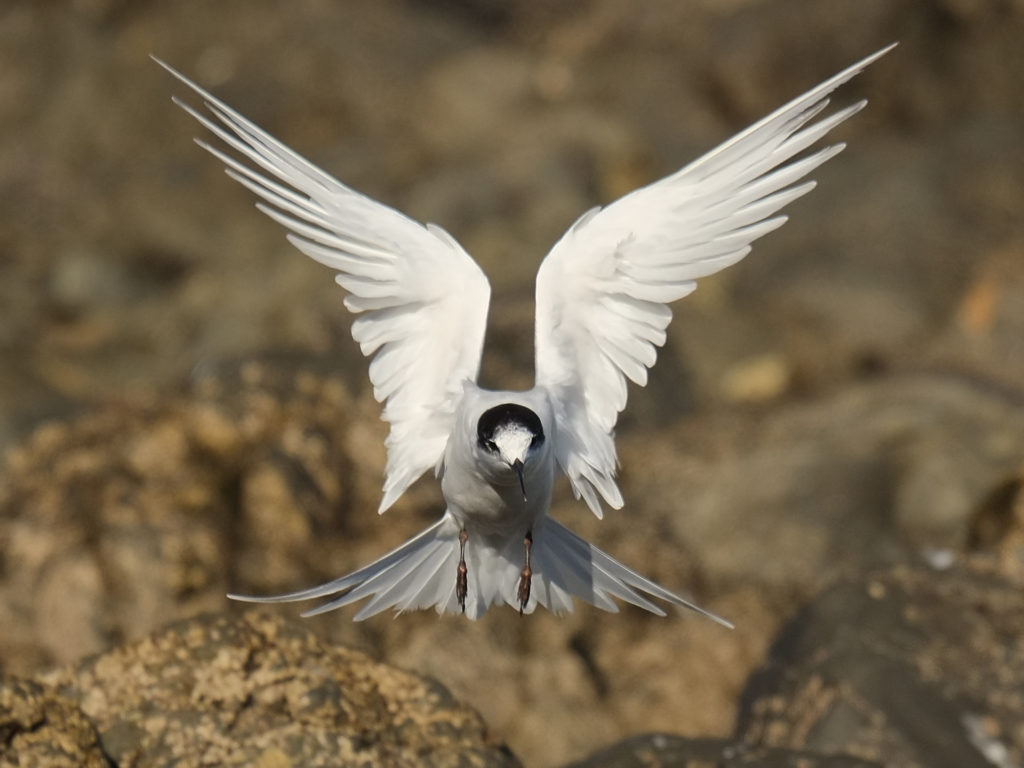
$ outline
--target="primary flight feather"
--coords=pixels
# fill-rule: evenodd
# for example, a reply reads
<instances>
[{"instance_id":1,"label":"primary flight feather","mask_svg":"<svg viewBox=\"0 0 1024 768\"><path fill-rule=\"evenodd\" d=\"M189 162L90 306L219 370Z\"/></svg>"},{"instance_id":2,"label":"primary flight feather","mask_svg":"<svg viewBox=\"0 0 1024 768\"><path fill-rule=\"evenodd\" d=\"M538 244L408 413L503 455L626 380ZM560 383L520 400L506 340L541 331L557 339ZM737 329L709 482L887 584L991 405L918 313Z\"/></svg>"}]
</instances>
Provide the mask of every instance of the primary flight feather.
<instances>
[{"instance_id":1,"label":"primary flight feather","mask_svg":"<svg viewBox=\"0 0 1024 768\"><path fill-rule=\"evenodd\" d=\"M369 376L389 427L382 513L428 468L439 473L447 510L437 523L370 565L319 587L272 598L232 596L259 603L338 596L307 614L319 613L367 599L356 620L393 608L398 612L431 607L476 618L501 601L529 614L538 603L557 613L572 611L574 596L610 612L618 610L615 598L663 615L653 597L692 609L726 625L730 624L638 574L553 520L548 513L556 466L567 476L574 492L600 518L603 504L619 509L624 501L616 483L615 423L627 400L627 379L643 387L673 315L668 305L695 290L696 280L737 262L749 252L753 241L786 222L779 211L815 186L804 177L843 149L842 143L813 149L821 137L865 106L863 100L823 118L829 94L891 49L890 45L840 72L674 174L582 215L555 245L541 264L536 280L535 387L524 392L487 391L476 386L490 295L488 280L466 251L442 227L418 222L343 185L166 64L156 60L203 99L206 113L173 99L238 156L196 140L227 166L227 174L260 197L258 208L289 230L288 239L301 251L335 271L347 309L356 315L351 334L370 361Z\"/></svg>"}]
</instances>

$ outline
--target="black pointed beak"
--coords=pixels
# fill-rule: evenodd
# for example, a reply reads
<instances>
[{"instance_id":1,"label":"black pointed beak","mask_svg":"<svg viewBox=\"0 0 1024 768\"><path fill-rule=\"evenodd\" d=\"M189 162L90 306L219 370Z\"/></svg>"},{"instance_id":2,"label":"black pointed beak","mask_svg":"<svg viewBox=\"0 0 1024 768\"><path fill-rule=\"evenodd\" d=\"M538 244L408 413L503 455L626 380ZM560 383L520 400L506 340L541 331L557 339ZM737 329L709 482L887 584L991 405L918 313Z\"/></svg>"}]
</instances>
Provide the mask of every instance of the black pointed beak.
<instances>
[{"instance_id":1,"label":"black pointed beak","mask_svg":"<svg viewBox=\"0 0 1024 768\"><path fill-rule=\"evenodd\" d=\"M524 474L523 476L524 465L522 461L517 459L511 464L512 468L517 474L521 488L524 502L528 501L525 487Z\"/></svg>"}]
</instances>

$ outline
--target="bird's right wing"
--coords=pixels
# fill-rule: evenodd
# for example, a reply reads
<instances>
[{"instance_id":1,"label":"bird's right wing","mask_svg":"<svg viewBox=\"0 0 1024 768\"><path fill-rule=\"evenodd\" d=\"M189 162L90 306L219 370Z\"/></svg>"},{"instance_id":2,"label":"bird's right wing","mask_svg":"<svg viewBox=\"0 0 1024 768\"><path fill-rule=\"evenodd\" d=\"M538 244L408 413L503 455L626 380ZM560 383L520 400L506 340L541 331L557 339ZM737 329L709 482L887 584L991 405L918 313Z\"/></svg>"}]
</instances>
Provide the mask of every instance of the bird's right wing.
<instances>
[{"instance_id":1,"label":"bird's right wing","mask_svg":"<svg viewBox=\"0 0 1024 768\"><path fill-rule=\"evenodd\" d=\"M431 224L424 225L343 185L160 60L155 60L201 97L211 116L204 115L175 98L175 102L251 164L241 161L202 141L196 142L227 164L227 174L264 200L257 207L290 230L289 241L312 258L339 271L335 279L347 292L344 305L359 316L352 324L352 334L365 356L372 357L369 373L377 401L385 402L382 418L388 422L386 481L379 511L384 512L427 469L438 466L454 423L454 413L466 379L476 381L480 363L490 294L488 281L476 263L444 229Z\"/></svg>"}]
</instances>

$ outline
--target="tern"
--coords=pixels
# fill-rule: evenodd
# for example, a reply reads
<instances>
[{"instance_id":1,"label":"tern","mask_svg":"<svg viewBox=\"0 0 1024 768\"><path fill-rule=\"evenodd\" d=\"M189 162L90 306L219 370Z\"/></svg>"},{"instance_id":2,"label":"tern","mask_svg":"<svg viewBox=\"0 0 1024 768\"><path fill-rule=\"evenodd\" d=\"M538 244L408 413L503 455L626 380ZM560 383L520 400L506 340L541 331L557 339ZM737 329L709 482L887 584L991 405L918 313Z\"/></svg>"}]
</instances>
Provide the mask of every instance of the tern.
<instances>
[{"instance_id":1,"label":"tern","mask_svg":"<svg viewBox=\"0 0 1024 768\"><path fill-rule=\"evenodd\" d=\"M669 305L694 291L698 279L739 262L751 249L751 243L786 222L780 210L816 186L805 177L843 149L844 143L815 147L825 135L864 107L864 99L823 117L831 93L889 51L895 43L867 57L800 96L675 173L583 214L545 256L536 277L535 386L527 391L489 391L477 386L490 294L488 279L467 252L441 226L421 223L340 183L164 62L153 58L204 101L206 113L173 99L238 156L196 138L196 142L225 164L227 174L262 199L256 207L289 230L288 240L309 257L335 270L346 308L356 315L350 332L369 362L369 377L389 428L381 514L430 468L439 477L446 508L439 521L373 563L321 586L273 597L229 596L254 603L333 598L302 615L318 614L367 599L353 619L361 620L392 608L396 613L429 608L477 619L499 602L529 614L540 604L555 613L571 612L574 597L610 612L618 611L617 599L665 616L656 599L693 610L727 626L732 624L637 573L556 521L548 514L556 475L564 472L575 495L600 519L605 505L619 510L624 501L616 482L615 424L627 401L627 380L644 387L673 314Z\"/></svg>"}]
</instances>

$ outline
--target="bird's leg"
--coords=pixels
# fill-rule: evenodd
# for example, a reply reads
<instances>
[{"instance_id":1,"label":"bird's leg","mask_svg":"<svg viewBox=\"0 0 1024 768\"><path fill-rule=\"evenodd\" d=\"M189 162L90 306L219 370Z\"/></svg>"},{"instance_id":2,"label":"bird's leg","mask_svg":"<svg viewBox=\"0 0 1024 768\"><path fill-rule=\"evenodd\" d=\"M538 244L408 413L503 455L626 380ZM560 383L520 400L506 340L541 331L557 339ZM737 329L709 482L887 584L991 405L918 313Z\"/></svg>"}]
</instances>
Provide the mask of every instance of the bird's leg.
<instances>
[{"instance_id":1,"label":"bird's leg","mask_svg":"<svg viewBox=\"0 0 1024 768\"><path fill-rule=\"evenodd\" d=\"M530 597L532 576L531 561L532 535L532 530L528 530L525 535L524 539L525 553L525 564L521 574L518 589L518 597L520 604L520 614L522 615Z\"/></svg>"},{"instance_id":2,"label":"bird's leg","mask_svg":"<svg viewBox=\"0 0 1024 768\"><path fill-rule=\"evenodd\" d=\"M461 609L464 614L465 611L465 604L468 591L468 571L465 559L465 547L468 536L467 532L464 527L460 532L459 536L460 548L460 559L458 564L456 584L456 596Z\"/></svg>"}]
</instances>

